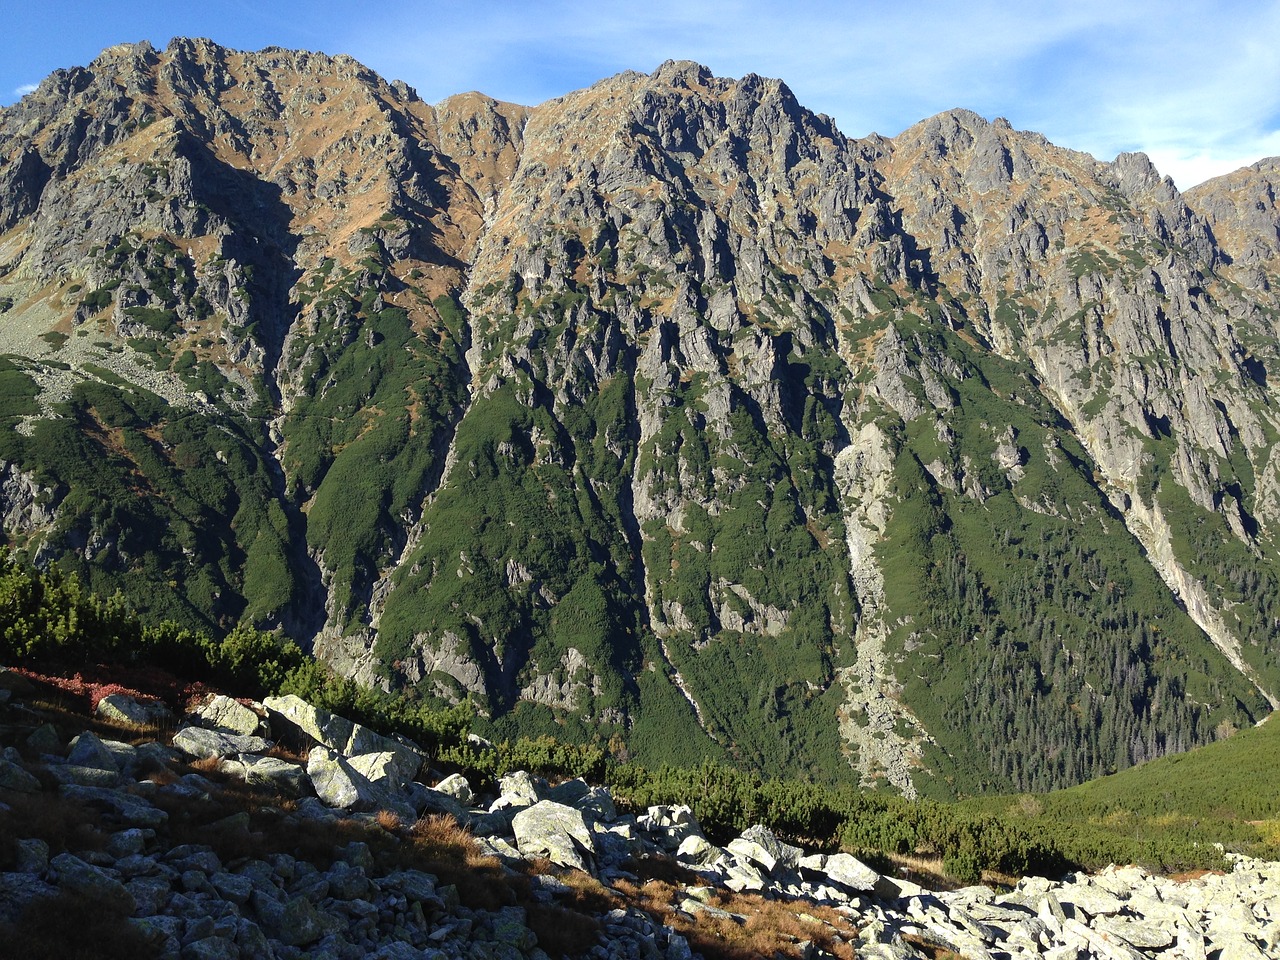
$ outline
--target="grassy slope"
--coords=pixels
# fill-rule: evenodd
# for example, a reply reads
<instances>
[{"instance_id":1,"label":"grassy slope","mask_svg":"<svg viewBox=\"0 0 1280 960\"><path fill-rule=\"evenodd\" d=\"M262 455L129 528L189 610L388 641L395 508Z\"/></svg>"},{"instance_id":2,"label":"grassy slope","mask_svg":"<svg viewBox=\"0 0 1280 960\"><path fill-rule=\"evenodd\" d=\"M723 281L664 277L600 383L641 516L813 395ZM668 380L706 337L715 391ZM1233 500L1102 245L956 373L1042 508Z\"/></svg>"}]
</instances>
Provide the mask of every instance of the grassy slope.
<instances>
[{"instance_id":1,"label":"grassy slope","mask_svg":"<svg viewBox=\"0 0 1280 960\"><path fill-rule=\"evenodd\" d=\"M1227 740L1180 755L1163 758L1134 768L1046 796L1046 809L1060 807L1065 811L1082 805L1095 808L1123 809L1142 815L1177 813L1187 816L1256 821L1275 819L1280 813L1280 721L1270 719L1256 727L1238 732Z\"/></svg>"},{"instance_id":2,"label":"grassy slope","mask_svg":"<svg viewBox=\"0 0 1280 960\"><path fill-rule=\"evenodd\" d=\"M1059 838L1085 862L1096 862L1103 853L1115 851L1111 859L1129 859L1122 851L1142 859L1144 848L1151 851L1150 860L1169 862L1169 850L1220 841L1227 848L1273 859L1280 855L1280 721L1270 720L1217 743L1179 755L1167 757L1067 789L1038 796L1002 797L967 801L963 806L1024 819L1028 827Z\"/></svg>"}]
</instances>

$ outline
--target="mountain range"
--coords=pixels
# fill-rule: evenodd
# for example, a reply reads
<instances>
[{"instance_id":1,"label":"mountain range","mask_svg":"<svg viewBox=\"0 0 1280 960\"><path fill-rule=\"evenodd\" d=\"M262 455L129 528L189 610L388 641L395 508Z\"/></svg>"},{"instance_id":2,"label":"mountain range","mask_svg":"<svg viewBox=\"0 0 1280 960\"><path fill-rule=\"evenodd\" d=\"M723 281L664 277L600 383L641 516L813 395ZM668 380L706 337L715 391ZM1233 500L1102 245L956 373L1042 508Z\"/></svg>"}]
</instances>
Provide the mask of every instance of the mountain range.
<instances>
[{"instance_id":1,"label":"mountain range","mask_svg":"<svg viewBox=\"0 0 1280 960\"><path fill-rule=\"evenodd\" d=\"M433 106L348 58L270 48L253 54L183 39L112 47L87 67L58 71L0 116L0 504L10 550L40 566L55 562L100 594L118 591L143 615L218 634L243 621L294 637L343 674L414 696L473 701L491 730L599 739L650 764L725 757L761 770L935 795L1065 786L1223 737L1268 715L1280 695L1280 457L1277 161L1265 160L1182 194L1139 153L1104 162L960 109L929 118L893 137L849 138L774 79L723 79L688 61L618 76L532 108L465 93Z\"/></svg>"}]
</instances>

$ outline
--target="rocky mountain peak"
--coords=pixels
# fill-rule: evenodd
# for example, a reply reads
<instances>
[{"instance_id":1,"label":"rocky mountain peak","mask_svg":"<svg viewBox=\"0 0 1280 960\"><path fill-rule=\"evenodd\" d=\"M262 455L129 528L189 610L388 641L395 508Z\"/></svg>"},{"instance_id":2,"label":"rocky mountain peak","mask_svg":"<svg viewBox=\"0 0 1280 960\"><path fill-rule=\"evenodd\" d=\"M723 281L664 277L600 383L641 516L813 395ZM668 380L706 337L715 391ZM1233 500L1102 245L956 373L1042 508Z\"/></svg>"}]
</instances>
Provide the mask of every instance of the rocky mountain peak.
<instances>
[{"instance_id":1,"label":"rocky mountain peak","mask_svg":"<svg viewBox=\"0 0 1280 960\"><path fill-rule=\"evenodd\" d=\"M0 406L0 510L16 548L43 562L60 557L93 584L201 629L224 630L241 619L287 631L359 679L455 700L475 695L498 724L615 736L655 760L728 754L763 767L940 791L1065 783L1197 743L1260 717L1280 690L1280 655L1273 634L1275 535L1280 522L1275 275L1280 246L1271 163L1180 193L1139 154L1104 162L965 110L947 111L889 138L849 139L774 79L719 77L691 62L626 73L530 108L465 93L431 106L347 57L269 48L252 54L182 38L161 52L137 44L57 75L0 116ZM694 731L685 746L669 742L673 723Z\"/></svg>"}]
</instances>

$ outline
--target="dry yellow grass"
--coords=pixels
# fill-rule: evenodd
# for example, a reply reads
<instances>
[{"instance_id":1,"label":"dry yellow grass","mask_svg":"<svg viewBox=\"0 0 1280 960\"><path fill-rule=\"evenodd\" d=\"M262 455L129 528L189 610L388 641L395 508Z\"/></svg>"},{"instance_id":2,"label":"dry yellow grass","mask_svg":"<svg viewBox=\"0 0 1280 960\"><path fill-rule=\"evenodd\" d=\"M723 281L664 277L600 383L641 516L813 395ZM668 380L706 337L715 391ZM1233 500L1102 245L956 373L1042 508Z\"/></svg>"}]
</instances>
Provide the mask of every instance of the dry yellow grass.
<instances>
[{"instance_id":1,"label":"dry yellow grass","mask_svg":"<svg viewBox=\"0 0 1280 960\"><path fill-rule=\"evenodd\" d=\"M745 918L741 920L705 912L686 913L679 908L685 897L682 888L699 882L696 875L672 861L657 857L646 859L633 866L640 882L620 881L614 887L625 902L650 914L654 919L684 936L692 948L710 960L745 960L762 957L800 957L804 953L802 943L812 943L827 954L849 960L856 959L852 942L858 930L849 918L831 908L806 901L771 900L752 893L736 894L726 890L716 891L707 906Z\"/></svg>"}]
</instances>

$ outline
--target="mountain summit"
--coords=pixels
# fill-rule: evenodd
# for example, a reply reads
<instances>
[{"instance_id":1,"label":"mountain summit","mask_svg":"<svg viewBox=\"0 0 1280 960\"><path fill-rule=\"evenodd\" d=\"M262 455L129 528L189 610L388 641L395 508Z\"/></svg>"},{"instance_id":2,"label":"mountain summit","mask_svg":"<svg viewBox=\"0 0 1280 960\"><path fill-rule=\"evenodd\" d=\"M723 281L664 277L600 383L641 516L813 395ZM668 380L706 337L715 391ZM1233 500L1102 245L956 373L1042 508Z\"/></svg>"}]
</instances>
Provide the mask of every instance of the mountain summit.
<instances>
[{"instance_id":1,"label":"mountain summit","mask_svg":"<svg viewBox=\"0 0 1280 960\"><path fill-rule=\"evenodd\" d=\"M1272 160L1181 193L1139 153L1104 162L962 110L927 119L894 138L849 139L774 79L723 79L684 61L617 77L532 108L466 93L432 106L346 57L270 49L248 54L187 39L110 48L87 67L57 72L0 117L0 507L12 547L41 565L55 560L99 591L121 590L141 612L220 632L241 621L283 630L352 677L451 700L472 697L497 730L606 738L651 763L724 754L767 771L883 783L909 794L1060 786L1208 741L1265 716L1280 697L1277 411L1280 237Z\"/></svg>"}]
</instances>

